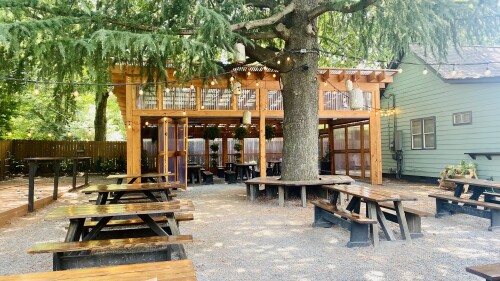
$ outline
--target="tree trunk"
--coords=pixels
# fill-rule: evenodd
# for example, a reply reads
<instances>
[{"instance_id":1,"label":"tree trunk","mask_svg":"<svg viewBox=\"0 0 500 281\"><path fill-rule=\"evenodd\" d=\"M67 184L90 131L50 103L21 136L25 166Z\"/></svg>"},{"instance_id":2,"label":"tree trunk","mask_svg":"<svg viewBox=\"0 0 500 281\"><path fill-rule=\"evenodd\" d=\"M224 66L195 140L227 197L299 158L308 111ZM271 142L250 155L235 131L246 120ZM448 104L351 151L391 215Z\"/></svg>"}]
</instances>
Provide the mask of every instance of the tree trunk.
<instances>
[{"instance_id":1,"label":"tree trunk","mask_svg":"<svg viewBox=\"0 0 500 281\"><path fill-rule=\"evenodd\" d=\"M107 132L106 127L107 121L106 112L108 97L108 93L96 93L95 103L96 109L95 117L94 121L95 137L94 141L106 141L106 136Z\"/></svg>"},{"instance_id":2,"label":"tree trunk","mask_svg":"<svg viewBox=\"0 0 500 281\"><path fill-rule=\"evenodd\" d=\"M286 50L294 50L307 49L307 53L290 53L292 67L290 71L281 73L283 88L284 121L283 126L283 159L282 180L314 180L318 178L318 93L319 85L316 75L318 67L319 54L313 50L318 50L318 40L316 32L316 23L311 23L307 16L307 7L314 7L317 0L296 0L296 7L300 7L287 18L287 26L290 30L290 37L286 44Z\"/></svg>"}]
</instances>

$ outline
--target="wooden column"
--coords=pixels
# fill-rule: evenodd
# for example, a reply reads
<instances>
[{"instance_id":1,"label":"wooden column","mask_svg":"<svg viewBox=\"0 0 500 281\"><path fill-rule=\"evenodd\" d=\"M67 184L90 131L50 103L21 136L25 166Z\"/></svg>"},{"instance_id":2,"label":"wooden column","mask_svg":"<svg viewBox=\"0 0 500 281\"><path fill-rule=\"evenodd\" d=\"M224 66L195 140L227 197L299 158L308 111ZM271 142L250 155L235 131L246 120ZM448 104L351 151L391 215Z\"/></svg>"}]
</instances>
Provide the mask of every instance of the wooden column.
<instances>
[{"instance_id":1,"label":"wooden column","mask_svg":"<svg viewBox=\"0 0 500 281\"><path fill-rule=\"evenodd\" d=\"M197 111L201 110L201 87L197 87L195 88L196 92L195 100L196 102L196 109Z\"/></svg>"},{"instance_id":2,"label":"wooden column","mask_svg":"<svg viewBox=\"0 0 500 281\"><path fill-rule=\"evenodd\" d=\"M267 89L261 89L259 92L259 163L260 177L266 177L267 162L266 159L266 151L265 128L266 110L267 106Z\"/></svg>"},{"instance_id":3,"label":"wooden column","mask_svg":"<svg viewBox=\"0 0 500 281\"><path fill-rule=\"evenodd\" d=\"M245 160L244 154L245 156L245 140L243 139L241 140L240 141L241 146L242 144L241 155L241 163L245 163L245 162L244 158Z\"/></svg>"},{"instance_id":4,"label":"wooden column","mask_svg":"<svg viewBox=\"0 0 500 281\"><path fill-rule=\"evenodd\" d=\"M126 87L126 100L127 142L127 174L141 174L141 150L140 133L141 131L140 116L134 116L133 112L135 108L135 102L136 86L129 84L135 81L131 76L127 76L126 79L127 86ZM131 128L127 128L130 124Z\"/></svg>"},{"instance_id":5,"label":"wooden column","mask_svg":"<svg viewBox=\"0 0 500 281\"><path fill-rule=\"evenodd\" d=\"M361 171L361 178L365 178L365 170L366 168L365 161L366 163L365 159L364 140L364 124L361 124L360 127L360 151Z\"/></svg>"},{"instance_id":6,"label":"wooden column","mask_svg":"<svg viewBox=\"0 0 500 281\"><path fill-rule=\"evenodd\" d=\"M209 140L207 139L205 139L205 168L208 172L210 165L210 157Z\"/></svg>"},{"instance_id":7,"label":"wooden column","mask_svg":"<svg viewBox=\"0 0 500 281\"><path fill-rule=\"evenodd\" d=\"M380 98L379 91L378 87L372 87L372 109L370 113L370 162L371 170L370 174L371 178L371 184L382 184L382 168L381 157L382 159L381 150L381 134L380 113L379 111L380 107Z\"/></svg>"},{"instance_id":8,"label":"wooden column","mask_svg":"<svg viewBox=\"0 0 500 281\"><path fill-rule=\"evenodd\" d=\"M330 122L328 125L328 130L329 148L330 153L331 173L332 175L335 174L335 159L334 155L335 155L333 151L334 151L334 141L333 126Z\"/></svg>"},{"instance_id":9,"label":"wooden column","mask_svg":"<svg viewBox=\"0 0 500 281\"><path fill-rule=\"evenodd\" d=\"M223 163L220 165L225 167L225 165L228 161L228 151L227 140L227 136L224 135L222 138L222 157Z\"/></svg>"}]
</instances>

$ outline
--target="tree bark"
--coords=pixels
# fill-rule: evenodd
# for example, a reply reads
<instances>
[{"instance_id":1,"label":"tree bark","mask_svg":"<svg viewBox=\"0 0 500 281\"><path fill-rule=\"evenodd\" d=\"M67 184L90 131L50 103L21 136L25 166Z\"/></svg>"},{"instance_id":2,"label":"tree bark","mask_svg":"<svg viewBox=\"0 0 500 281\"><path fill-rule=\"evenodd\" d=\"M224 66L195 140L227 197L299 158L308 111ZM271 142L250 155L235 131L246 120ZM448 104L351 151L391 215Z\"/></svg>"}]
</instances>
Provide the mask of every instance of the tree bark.
<instances>
[{"instance_id":1,"label":"tree bark","mask_svg":"<svg viewBox=\"0 0 500 281\"><path fill-rule=\"evenodd\" d=\"M107 121L106 112L108 97L108 93L96 93L95 103L96 109L94 124L95 136L94 141L106 141L107 127L106 129Z\"/></svg>"},{"instance_id":2,"label":"tree bark","mask_svg":"<svg viewBox=\"0 0 500 281\"><path fill-rule=\"evenodd\" d=\"M290 32L290 38L286 42L286 50L298 50L290 55L292 67L288 70L284 70L281 74L283 89L284 120L283 125L283 159L282 180L313 180L318 178L318 94L319 84L316 77L318 66L319 54L313 50L318 50L318 41L315 22L310 22L308 16L308 7L315 7L319 0L296 0L295 3L297 8L295 12L288 15L286 22ZM299 53L299 49L306 49L307 53Z\"/></svg>"}]
</instances>

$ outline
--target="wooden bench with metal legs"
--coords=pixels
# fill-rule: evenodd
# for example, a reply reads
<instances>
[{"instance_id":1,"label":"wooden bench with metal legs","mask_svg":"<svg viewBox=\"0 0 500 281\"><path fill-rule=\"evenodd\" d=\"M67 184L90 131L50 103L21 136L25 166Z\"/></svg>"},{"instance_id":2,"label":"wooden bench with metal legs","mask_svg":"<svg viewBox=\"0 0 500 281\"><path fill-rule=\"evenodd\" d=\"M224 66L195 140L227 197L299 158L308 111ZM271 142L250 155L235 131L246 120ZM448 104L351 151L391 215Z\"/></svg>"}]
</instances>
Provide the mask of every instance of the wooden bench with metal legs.
<instances>
[{"instance_id":1,"label":"wooden bench with metal legs","mask_svg":"<svg viewBox=\"0 0 500 281\"><path fill-rule=\"evenodd\" d=\"M347 244L347 247L363 247L371 245L369 238L369 226L373 224L377 224L376 220L363 217L355 213L350 213L339 209L330 203L322 201L313 201L314 209L314 220L313 227L332 227L332 225L337 225L350 231L350 240Z\"/></svg>"},{"instance_id":2,"label":"wooden bench with metal legs","mask_svg":"<svg viewBox=\"0 0 500 281\"><path fill-rule=\"evenodd\" d=\"M423 236L421 225L421 217L429 217L434 216L434 214L427 212L407 207L403 207L410 234L411 238L419 238ZM384 216L385 214L386 219L392 222L398 223L397 215L395 214L384 211ZM389 209L395 211L395 208L393 204L386 202L379 202L378 205L382 208Z\"/></svg>"}]
</instances>

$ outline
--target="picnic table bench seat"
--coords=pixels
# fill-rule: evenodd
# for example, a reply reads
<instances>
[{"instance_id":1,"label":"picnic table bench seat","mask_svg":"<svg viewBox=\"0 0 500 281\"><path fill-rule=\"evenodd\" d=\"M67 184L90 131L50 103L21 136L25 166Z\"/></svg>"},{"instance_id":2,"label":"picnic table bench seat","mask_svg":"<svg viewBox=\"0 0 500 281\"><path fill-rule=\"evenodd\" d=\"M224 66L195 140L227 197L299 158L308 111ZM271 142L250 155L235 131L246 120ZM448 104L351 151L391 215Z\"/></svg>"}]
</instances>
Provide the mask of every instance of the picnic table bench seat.
<instances>
[{"instance_id":1,"label":"picnic table bench seat","mask_svg":"<svg viewBox=\"0 0 500 281\"><path fill-rule=\"evenodd\" d=\"M205 170L203 171L202 172L202 178L204 183L207 184L214 184L213 179L213 173L209 171Z\"/></svg>"},{"instance_id":2,"label":"picnic table bench seat","mask_svg":"<svg viewBox=\"0 0 500 281\"><path fill-rule=\"evenodd\" d=\"M486 202L500 204L500 193L492 192L483 192L484 197L484 201Z\"/></svg>"},{"instance_id":3,"label":"picnic table bench seat","mask_svg":"<svg viewBox=\"0 0 500 281\"><path fill-rule=\"evenodd\" d=\"M225 182L226 180L229 184L236 183L236 176L237 176L235 171L230 170L226 170L225 172L224 170L225 178Z\"/></svg>"},{"instance_id":4,"label":"picnic table bench seat","mask_svg":"<svg viewBox=\"0 0 500 281\"><path fill-rule=\"evenodd\" d=\"M137 263L138 260L145 262L151 262L171 260L172 251L170 245L177 245L187 243L193 240L191 235L173 235L169 236L159 236L132 238L109 239L68 242L59 242L41 243L33 245L28 251L29 254L53 253L53 271L77 268L83 268L97 266L104 266L116 264L126 264ZM133 252L121 253L124 250L133 250ZM97 251L97 253L89 253L93 251ZM158 248L167 247L163 250ZM78 252L80 253L70 254L73 252Z\"/></svg>"},{"instance_id":5,"label":"picnic table bench seat","mask_svg":"<svg viewBox=\"0 0 500 281\"><path fill-rule=\"evenodd\" d=\"M319 200L310 202L314 205L314 220L313 227L330 227L335 224L340 226L350 231L350 240L347 244L347 247L361 247L370 245L368 234L369 234L369 225L373 224L377 224L377 221L372 219L367 218L356 213L348 212L343 210L339 210L336 206L324 201Z\"/></svg>"},{"instance_id":6,"label":"picnic table bench seat","mask_svg":"<svg viewBox=\"0 0 500 281\"><path fill-rule=\"evenodd\" d=\"M118 201L119 202L131 202L141 200L146 200L150 199L146 196L144 195L133 195L129 196L125 195L126 196L122 196ZM97 201L98 197L96 196L89 198L89 202L95 203ZM172 197L177 197L177 193L170 193L169 196ZM105 199L109 202L108 203L114 198L109 198L109 197ZM158 195L155 195L156 198L161 199L161 196L157 194Z\"/></svg>"},{"instance_id":7,"label":"picnic table bench seat","mask_svg":"<svg viewBox=\"0 0 500 281\"><path fill-rule=\"evenodd\" d=\"M437 193L439 194L431 194L428 196L436 199L436 218L437 218L455 213L463 213L480 217L490 219L490 226L487 230L492 231L496 229L500 229L500 204L493 203L480 201L464 198L457 197L450 195L443 194ZM476 207L482 207L485 209L479 209ZM462 203L465 205L460 205L457 203Z\"/></svg>"},{"instance_id":8,"label":"picnic table bench seat","mask_svg":"<svg viewBox=\"0 0 500 281\"><path fill-rule=\"evenodd\" d=\"M23 280L28 281L34 280L69 281L91 280L95 281L114 280L154 280L158 281L179 280L183 280L188 281L197 280L192 260L187 260L164 261L160 262L142 263L123 265L107 266L68 270L63 272L40 272L2 276L0 276L0 280L5 281Z\"/></svg>"},{"instance_id":9,"label":"picnic table bench seat","mask_svg":"<svg viewBox=\"0 0 500 281\"><path fill-rule=\"evenodd\" d=\"M112 220L108 222L106 226L108 227L129 226L137 225L141 225L145 224L143 220L141 219L119 219L117 220ZM177 213L174 215L177 222L184 221L189 221L194 219L194 215L191 213ZM84 225L84 230L89 230L87 229L95 227L98 223L98 221L86 221ZM158 223L167 223L167 220L168 221L166 217L154 217L153 220Z\"/></svg>"},{"instance_id":10,"label":"picnic table bench seat","mask_svg":"<svg viewBox=\"0 0 500 281\"><path fill-rule=\"evenodd\" d=\"M484 278L488 281L496 281L500 280L500 263L495 263L493 264L489 264L474 266L467 267L466 270L468 272Z\"/></svg>"}]
</instances>

